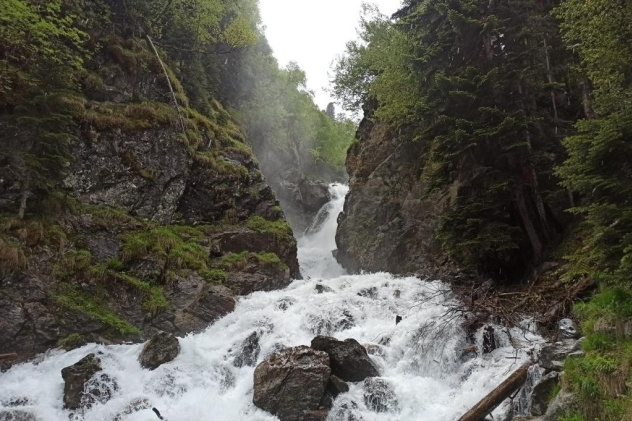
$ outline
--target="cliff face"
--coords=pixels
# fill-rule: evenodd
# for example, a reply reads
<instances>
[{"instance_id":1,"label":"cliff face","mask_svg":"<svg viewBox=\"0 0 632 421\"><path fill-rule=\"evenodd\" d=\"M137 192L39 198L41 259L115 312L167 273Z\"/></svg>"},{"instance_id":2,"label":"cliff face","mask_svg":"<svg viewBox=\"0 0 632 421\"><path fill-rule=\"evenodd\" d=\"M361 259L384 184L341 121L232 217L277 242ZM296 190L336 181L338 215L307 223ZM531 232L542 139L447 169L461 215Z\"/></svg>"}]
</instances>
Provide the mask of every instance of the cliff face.
<instances>
[{"instance_id":1,"label":"cliff face","mask_svg":"<svg viewBox=\"0 0 632 421\"><path fill-rule=\"evenodd\" d=\"M340 217L336 240L338 248L337 259L349 271L386 271L397 274L416 272L429 276L447 272L451 270L434 235L441 212L446 208L446 199L436 195L424 198L426 187L421 175L423 170L420 157L424 150L420 143L401 139L397 134L389 132L381 124L372 122L370 110L365 110L366 116L361 123L357 135L359 141L352 145L348 153L347 166L350 178L350 190L345 202L344 210Z\"/></svg>"},{"instance_id":2,"label":"cliff face","mask_svg":"<svg viewBox=\"0 0 632 421\"><path fill-rule=\"evenodd\" d=\"M458 195L465 192L469 177L476 176L465 172L447 187L429 194L424 168L428 155L428 143L412 141L410 134L404 131L393 133L372 114L375 104L369 103L364 107L365 115L357 133L357 142L349 149L346 164L350 179L344 210L340 217L336 240L338 248L337 259L349 272L368 271L386 271L398 274L416 273L423 276L448 278L458 276L490 277L509 281L529 276L529 272L542 262L532 260L529 244L521 244L519 250L511 250L512 258L505 261L490 260L493 264L481 264L477 266L459 267L441 242L438 233L438 228L457 200ZM565 215L566 198L550 194L543 203L549 220L559 232L569 223L569 216ZM510 199L497 205L504 208L507 219L519 229L525 229L520 223L518 212ZM560 192L555 177L542 177L540 189L545 192ZM560 233L548 233L544 245L547 254L554 252ZM549 154L550 161L559 158L554 154Z\"/></svg>"},{"instance_id":3,"label":"cliff face","mask_svg":"<svg viewBox=\"0 0 632 421\"><path fill-rule=\"evenodd\" d=\"M58 345L72 347L86 340L103 341L139 340L157 330L183 334L205 328L209 323L233 309L236 295L281 288L300 276L293 234L271 189L266 184L241 130L219 103L214 102L212 112L206 116L189 107L186 95L173 75L169 76L179 102L179 112L174 106L164 73L143 40L131 39L105 42L92 61L82 95L62 97L59 103L72 110L72 123L66 128L76 138L69 147L71 158L53 192L29 191L25 219L17 218L17 209L24 191L24 183L8 164L0 169L0 315L0 353L17 352L21 359ZM36 134L17 126L10 112L0 116L2 128L14 141L8 146L18 158Z\"/></svg>"}]
</instances>

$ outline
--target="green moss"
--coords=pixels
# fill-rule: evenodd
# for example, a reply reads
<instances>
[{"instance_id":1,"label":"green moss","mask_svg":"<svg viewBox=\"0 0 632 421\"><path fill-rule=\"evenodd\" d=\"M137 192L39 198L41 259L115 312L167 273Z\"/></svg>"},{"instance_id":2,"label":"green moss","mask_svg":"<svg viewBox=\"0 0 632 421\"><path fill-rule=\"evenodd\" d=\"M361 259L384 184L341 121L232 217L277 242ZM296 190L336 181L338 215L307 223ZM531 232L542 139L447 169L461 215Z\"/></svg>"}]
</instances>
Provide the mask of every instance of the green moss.
<instances>
[{"instance_id":1,"label":"green moss","mask_svg":"<svg viewBox=\"0 0 632 421\"><path fill-rule=\"evenodd\" d=\"M198 272L208 283L219 285L225 282L227 274L225 270L221 269L209 269Z\"/></svg>"},{"instance_id":2,"label":"green moss","mask_svg":"<svg viewBox=\"0 0 632 421\"><path fill-rule=\"evenodd\" d=\"M0 266L9 269L22 269L26 267L27 261L26 257L20 245L15 240L0 237Z\"/></svg>"},{"instance_id":3,"label":"green moss","mask_svg":"<svg viewBox=\"0 0 632 421\"><path fill-rule=\"evenodd\" d=\"M76 333L73 333L66 337L58 340L57 347L68 351L74 349L78 348L82 346L87 342L85 338L81 335Z\"/></svg>"},{"instance_id":4,"label":"green moss","mask_svg":"<svg viewBox=\"0 0 632 421\"><path fill-rule=\"evenodd\" d=\"M139 334L140 332L137 328L121 318L105 305L92 298L87 296L75 288L70 286L64 286L58 295L53 296L53 299L60 305L70 310L79 312L101 322L107 326L115 330L121 334Z\"/></svg>"},{"instance_id":5,"label":"green moss","mask_svg":"<svg viewBox=\"0 0 632 421\"><path fill-rule=\"evenodd\" d=\"M274 237L279 240L293 240L293 233L289 224L283 220L269 221L260 216L251 216L245 223L246 227L255 231L273 236Z\"/></svg>"}]
</instances>

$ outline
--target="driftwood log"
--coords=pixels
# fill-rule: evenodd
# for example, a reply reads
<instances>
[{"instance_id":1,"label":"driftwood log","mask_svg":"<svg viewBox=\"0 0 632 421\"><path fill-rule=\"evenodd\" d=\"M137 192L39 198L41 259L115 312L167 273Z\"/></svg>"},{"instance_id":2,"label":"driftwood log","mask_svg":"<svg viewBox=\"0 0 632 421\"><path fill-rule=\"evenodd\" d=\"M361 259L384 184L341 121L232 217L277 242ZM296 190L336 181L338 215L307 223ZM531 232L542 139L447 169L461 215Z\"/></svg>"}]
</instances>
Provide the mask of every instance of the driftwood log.
<instances>
[{"instance_id":1,"label":"driftwood log","mask_svg":"<svg viewBox=\"0 0 632 421\"><path fill-rule=\"evenodd\" d=\"M7 354L0 354L0 361L9 360L13 360L18 358L18 354L14 353L11 353Z\"/></svg>"},{"instance_id":2,"label":"driftwood log","mask_svg":"<svg viewBox=\"0 0 632 421\"><path fill-rule=\"evenodd\" d=\"M480 421L491 412L525 382L527 377L528 369L531 364L532 363L528 362L513 372L510 376L459 419L457 421Z\"/></svg>"}]
</instances>

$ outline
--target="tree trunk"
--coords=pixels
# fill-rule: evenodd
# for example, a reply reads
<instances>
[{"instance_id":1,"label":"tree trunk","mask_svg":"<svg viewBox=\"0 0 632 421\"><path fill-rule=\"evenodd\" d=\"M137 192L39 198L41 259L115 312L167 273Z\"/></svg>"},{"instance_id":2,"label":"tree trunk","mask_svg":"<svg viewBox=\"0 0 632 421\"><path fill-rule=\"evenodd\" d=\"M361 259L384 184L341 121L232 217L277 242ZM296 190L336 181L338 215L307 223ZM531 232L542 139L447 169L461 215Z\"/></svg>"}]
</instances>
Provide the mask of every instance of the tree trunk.
<instances>
[{"instance_id":1,"label":"tree trunk","mask_svg":"<svg viewBox=\"0 0 632 421\"><path fill-rule=\"evenodd\" d=\"M532 364L528 361L515 371L504 381L497 387L480 401L457 421L479 421L481 420L492 411L524 383L527 377L529 366Z\"/></svg>"},{"instance_id":2,"label":"tree trunk","mask_svg":"<svg viewBox=\"0 0 632 421\"><path fill-rule=\"evenodd\" d=\"M27 171L25 178L22 182L21 191L20 205L18 213L18 217L20 220L24 219L28 198L30 191L30 183L31 177L30 172Z\"/></svg>"},{"instance_id":3,"label":"tree trunk","mask_svg":"<svg viewBox=\"0 0 632 421\"><path fill-rule=\"evenodd\" d=\"M521 219L530 241L534 255L534 261L537 262L541 259L542 249L542 245L539 237L529 214L523 192L519 187L515 193L515 202Z\"/></svg>"},{"instance_id":4,"label":"tree trunk","mask_svg":"<svg viewBox=\"0 0 632 421\"><path fill-rule=\"evenodd\" d=\"M180 110L178 102L170 80L169 75L165 66L162 60L159 55L157 50L154 44L149 35L146 35L146 39L152 48L154 53L160 64L167 82L174 104L176 110L183 134L187 139L186 130L186 126Z\"/></svg>"}]
</instances>

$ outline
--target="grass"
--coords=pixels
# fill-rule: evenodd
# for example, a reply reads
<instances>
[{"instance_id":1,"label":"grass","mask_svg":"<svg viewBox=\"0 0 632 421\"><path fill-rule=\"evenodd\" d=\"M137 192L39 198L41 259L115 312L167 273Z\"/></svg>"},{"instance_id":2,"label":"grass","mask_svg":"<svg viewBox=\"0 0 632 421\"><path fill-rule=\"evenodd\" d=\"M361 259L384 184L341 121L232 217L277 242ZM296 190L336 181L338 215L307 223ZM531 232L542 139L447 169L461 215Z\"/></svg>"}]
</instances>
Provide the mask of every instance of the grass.
<instances>
[{"instance_id":1,"label":"grass","mask_svg":"<svg viewBox=\"0 0 632 421\"><path fill-rule=\"evenodd\" d=\"M289 240L293 241L293 232L289 224L283 220L271 221L267 220L260 216L251 216L245 223L246 227L257 232L270 235L279 240Z\"/></svg>"},{"instance_id":2,"label":"grass","mask_svg":"<svg viewBox=\"0 0 632 421\"><path fill-rule=\"evenodd\" d=\"M567 359L565 363L565 383L571 391L578 395L580 403L580 413L572 415L567 420L599 419L601 421L618 421L624 419L632 419L632 341L625 331L625 325L632 320L632 291L622 286L615 287L605 286L589 302L576 304L575 311L582 321L582 329L586 337L582 345L585 354L583 358Z\"/></svg>"},{"instance_id":3,"label":"grass","mask_svg":"<svg viewBox=\"0 0 632 421\"><path fill-rule=\"evenodd\" d=\"M206 269L208 270L203 270L198 273L209 283L212 284L219 285L223 284L226 280L227 275L225 270L221 269Z\"/></svg>"},{"instance_id":4,"label":"grass","mask_svg":"<svg viewBox=\"0 0 632 421\"><path fill-rule=\"evenodd\" d=\"M90 297L73 287L66 285L62 289L58 295L52 297L58 304L67 309L79 312L86 315L95 320L97 320L121 334L126 335L135 335L140 334L139 329L121 318L105 305Z\"/></svg>"},{"instance_id":5,"label":"grass","mask_svg":"<svg viewBox=\"0 0 632 421\"><path fill-rule=\"evenodd\" d=\"M246 251L239 253L229 253L221 257L217 263L217 265L227 271L231 271L243 269L248 263L252 263L265 265L276 266L283 271L289 268L285 265L275 253L271 253L261 252L257 253Z\"/></svg>"},{"instance_id":6,"label":"grass","mask_svg":"<svg viewBox=\"0 0 632 421\"><path fill-rule=\"evenodd\" d=\"M145 231L137 231L119 236L123 242L122 255L123 263L152 256L159 259L165 268L170 270L181 269L200 271L208 270L209 252L199 243L206 237L203 231L192 227L184 226L157 226Z\"/></svg>"},{"instance_id":7,"label":"grass","mask_svg":"<svg viewBox=\"0 0 632 421\"><path fill-rule=\"evenodd\" d=\"M249 176L248 169L244 166L237 162L232 162L223 157L216 151L212 151L210 152L197 152L194 156L194 160L199 164L205 167L213 170L217 173L224 176L235 179L240 180L246 179Z\"/></svg>"},{"instance_id":8,"label":"grass","mask_svg":"<svg viewBox=\"0 0 632 421\"><path fill-rule=\"evenodd\" d=\"M3 268L12 270L23 269L27 266L27 260L25 255L19 244L14 241L0 237L0 266Z\"/></svg>"}]
</instances>

